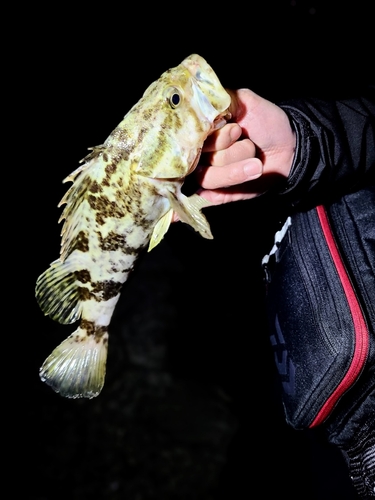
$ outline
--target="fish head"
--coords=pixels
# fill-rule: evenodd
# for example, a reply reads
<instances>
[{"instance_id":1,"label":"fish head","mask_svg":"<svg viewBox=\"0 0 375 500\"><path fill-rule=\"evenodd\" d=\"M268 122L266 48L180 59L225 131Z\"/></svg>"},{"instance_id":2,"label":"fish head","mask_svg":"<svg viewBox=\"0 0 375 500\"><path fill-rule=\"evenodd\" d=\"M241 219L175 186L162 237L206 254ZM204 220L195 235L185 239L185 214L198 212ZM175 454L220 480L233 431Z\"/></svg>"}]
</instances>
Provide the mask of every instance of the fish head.
<instances>
[{"instance_id":1,"label":"fish head","mask_svg":"<svg viewBox=\"0 0 375 500\"><path fill-rule=\"evenodd\" d=\"M198 162L203 145L208 135L224 125L230 116L228 110L231 99L211 67L202 57L193 53L177 66L166 71L146 89L141 99L133 108L130 113L133 123L132 130L138 130L138 136L134 141L138 146L137 170L139 174L154 178L167 179L182 179L194 170ZM125 127L130 124L125 120Z\"/></svg>"}]
</instances>

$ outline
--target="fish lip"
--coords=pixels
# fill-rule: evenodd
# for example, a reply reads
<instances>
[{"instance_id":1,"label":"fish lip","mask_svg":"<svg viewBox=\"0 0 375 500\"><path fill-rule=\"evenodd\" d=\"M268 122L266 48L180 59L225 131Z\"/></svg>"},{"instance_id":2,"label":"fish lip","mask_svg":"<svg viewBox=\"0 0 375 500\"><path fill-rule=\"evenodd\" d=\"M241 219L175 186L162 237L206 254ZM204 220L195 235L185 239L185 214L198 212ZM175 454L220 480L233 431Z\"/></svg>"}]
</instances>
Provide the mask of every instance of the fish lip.
<instances>
[{"instance_id":1,"label":"fish lip","mask_svg":"<svg viewBox=\"0 0 375 500\"><path fill-rule=\"evenodd\" d=\"M222 118L224 118L228 121L231 120L232 116L232 114L229 110L229 107L225 112L225 116Z\"/></svg>"},{"instance_id":2,"label":"fish lip","mask_svg":"<svg viewBox=\"0 0 375 500\"><path fill-rule=\"evenodd\" d=\"M216 117L213 123L212 128L210 133L214 131L218 130L224 127L232 117L232 115L229 111L228 109Z\"/></svg>"}]
</instances>

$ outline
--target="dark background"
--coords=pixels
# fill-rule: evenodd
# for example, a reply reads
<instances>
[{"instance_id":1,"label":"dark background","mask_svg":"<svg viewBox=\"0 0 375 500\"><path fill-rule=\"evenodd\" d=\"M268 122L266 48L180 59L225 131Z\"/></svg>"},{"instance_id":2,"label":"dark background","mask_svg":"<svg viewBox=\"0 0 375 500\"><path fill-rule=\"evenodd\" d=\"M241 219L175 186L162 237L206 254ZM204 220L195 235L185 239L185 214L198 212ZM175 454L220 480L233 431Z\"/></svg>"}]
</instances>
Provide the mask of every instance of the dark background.
<instances>
[{"instance_id":1,"label":"dark background","mask_svg":"<svg viewBox=\"0 0 375 500\"><path fill-rule=\"evenodd\" d=\"M74 330L74 326L62 326L43 316L34 299L35 279L59 253L58 203L67 188L60 181L78 166L88 147L101 144L152 81L194 51L206 58L227 88L248 87L274 102L296 96L345 96L369 79L373 70L373 41L370 9L359 2L345 4L326 1L263 1L259 3L195 5L191 3L154 4L90 4L89 10L59 5L23 8L11 15L12 26L4 56L10 63L5 79L11 84L3 99L12 110L11 138L16 144L11 150L10 206L6 203L10 232L10 256L5 267L8 301L5 313L11 313L10 353L4 352L4 365L9 366L4 383L4 410L10 418L11 447L7 459L13 492L27 491L27 497L37 500L82 499L111 499L216 500L235 498L344 499L356 499L340 454L326 443L323 431L296 431L285 425L267 330L261 259L269 250L281 219L277 205L268 198L205 209L215 240L205 241L185 225L175 223L159 246L143 257L132 277L125 286L111 325L106 384L100 396L92 401L72 401L61 398L39 380L38 369L52 349Z\"/></svg>"}]
</instances>

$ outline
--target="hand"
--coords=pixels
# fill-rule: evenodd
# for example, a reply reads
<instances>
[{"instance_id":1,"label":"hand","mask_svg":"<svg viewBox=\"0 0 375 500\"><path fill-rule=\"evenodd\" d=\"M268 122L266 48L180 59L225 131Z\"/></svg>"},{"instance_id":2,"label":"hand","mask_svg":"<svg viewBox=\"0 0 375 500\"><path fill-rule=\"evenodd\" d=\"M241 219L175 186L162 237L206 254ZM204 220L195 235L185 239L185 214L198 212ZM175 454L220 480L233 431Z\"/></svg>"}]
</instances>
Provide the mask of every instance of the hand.
<instances>
[{"instance_id":1,"label":"hand","mask_svg":"<svg viewBox=\"0 0 375 500\"><path fill-rule=\"evenodd\" d=\"M288 177L293 160L296 142L295 135L285 112L278 106L247 89L241 89L234 91L228 91L232 98L230 109L234 123L229 123L208 137L205 143L201 160L202 164L196 169L195 174L201 188L198 192L203 197L215 205L229 202L254 198L269 189L275 182Z\"/></svg>"}]
</instances>

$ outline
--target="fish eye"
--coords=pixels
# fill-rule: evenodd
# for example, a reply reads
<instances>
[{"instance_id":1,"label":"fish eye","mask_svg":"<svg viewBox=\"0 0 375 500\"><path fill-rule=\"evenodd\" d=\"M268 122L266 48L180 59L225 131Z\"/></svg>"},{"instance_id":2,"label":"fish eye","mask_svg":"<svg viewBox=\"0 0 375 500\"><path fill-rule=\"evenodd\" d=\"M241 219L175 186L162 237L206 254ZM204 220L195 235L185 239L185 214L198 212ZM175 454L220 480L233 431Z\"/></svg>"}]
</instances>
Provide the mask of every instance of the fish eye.
<instances>
[{"instance_id":1,"label":"fish eye","mask_svg":"<svg viewBox=\"0 0 375 500\"><path fill-rule=\"evenodd\" d=\"M170 101L172 106L175 107L179 104L180 100L180 97L178 93L175 93L171 96Z\"/></svg>"},{"instance_id":2,"label":"fish eye","mask_svg":"<svg viewBox=\"0 0 375 500\"><path fill-rule=\"evenodd\" d=\"M168 98L169 103L172 108L174 109L180 104L181 100L181 95L179 91L175 88L172 88L170 92Z\"/></svg>"}]
</instances>

